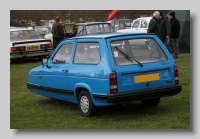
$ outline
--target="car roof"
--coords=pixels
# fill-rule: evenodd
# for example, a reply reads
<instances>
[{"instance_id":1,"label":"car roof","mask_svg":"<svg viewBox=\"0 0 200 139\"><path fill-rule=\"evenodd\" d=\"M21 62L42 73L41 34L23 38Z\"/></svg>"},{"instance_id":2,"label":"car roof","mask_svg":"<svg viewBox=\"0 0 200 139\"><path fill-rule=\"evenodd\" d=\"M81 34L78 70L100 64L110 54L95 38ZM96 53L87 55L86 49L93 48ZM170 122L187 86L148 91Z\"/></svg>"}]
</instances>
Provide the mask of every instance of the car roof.
<instances>
[{"instance_id":1,"label":"car roof","mask_svg":"<svg viewBox=\"0 0 200 139\"><path fill-rule=\"evenodd\" d=\"M66 40L80 39L87 38L85 39L95 38L104 39L114 37L126 36L130 35L128 36L133 35L156 35L153 33L133 33L125 32L127 33L121 32L112 32L114 33L110 33L98 34L90 35L80 36L69 38Z\"/></svg>"},{"instance_id":2,"label":"car roof","mask_svg":"<svg viewBox=\"0 0 200 139\"><path fill-rule=\"evenodd\" d=\"M34 28L37 27L49 28L51 27L47 26L34 26Z\"/></svg>"},{"instance_id":3,"label":"car roof","mask_svg":"<svg viewBox=\"0 0 200 139\"><path fill-rule=\"evenodd\" d=\"M29 27L10 27L10 29L27 29Z\"/></svg>"},{"instance_id":4,"label":"car roof","mask_svg":"<svg viewBox=\"0 0 200 139\"><path fill-rule=\"evenodd\" d=\"M108 22L86 22L84 23L78 23L75 25L86 25L99 24L111 24Z\"/></svg>"},{"instance_id":5,"label":"car roof","mask_svg":"<svg viewBox=\"0 0 200 139\"><path fill-rule=\"evenodd\" d=\"M152 17L142 17L134 19L135 20L145 19L148 20L152 19Z\"/></svg>"},{"instance_id":6,"label":"car roof","mask_svg":"<svg viewBox=\"0 0 200 139\"><path fill-rule=\"evenodd\" d=\"M122 18L124 19L115 19L113 20L125 21L134 21L131 19L126 19Z\"/></svg>"},{"instance_id":7,"label":"car roof","mask_svg":"<svg viewBox=\"0 0 200 139\"><path fill-rule=\"evenodd\" d=\"M35 29L31 29L26 27L10 27L10 31L14 31L25 30L33 30Z\"/></svg>"}]
</instances>

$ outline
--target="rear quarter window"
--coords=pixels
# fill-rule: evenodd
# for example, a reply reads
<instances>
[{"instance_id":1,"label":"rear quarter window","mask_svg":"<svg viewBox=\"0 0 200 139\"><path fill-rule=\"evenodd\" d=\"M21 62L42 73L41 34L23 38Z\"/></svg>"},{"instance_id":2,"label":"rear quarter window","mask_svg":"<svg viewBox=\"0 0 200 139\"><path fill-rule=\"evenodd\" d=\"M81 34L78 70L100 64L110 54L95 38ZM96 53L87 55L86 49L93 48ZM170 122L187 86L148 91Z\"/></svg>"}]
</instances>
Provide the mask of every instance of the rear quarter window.
<instances>
[{"instance_id":1,"label":"rear quarter window","mask_svg":"<svg viewBox=\"0 0 200 139\"><path fill-rule=\"evenodd\" d=\"M76 64L98 64L100 61L100 47L99 43L77 43L77 45L74 58L73 63Z\"/></svg>"}]
</instances>

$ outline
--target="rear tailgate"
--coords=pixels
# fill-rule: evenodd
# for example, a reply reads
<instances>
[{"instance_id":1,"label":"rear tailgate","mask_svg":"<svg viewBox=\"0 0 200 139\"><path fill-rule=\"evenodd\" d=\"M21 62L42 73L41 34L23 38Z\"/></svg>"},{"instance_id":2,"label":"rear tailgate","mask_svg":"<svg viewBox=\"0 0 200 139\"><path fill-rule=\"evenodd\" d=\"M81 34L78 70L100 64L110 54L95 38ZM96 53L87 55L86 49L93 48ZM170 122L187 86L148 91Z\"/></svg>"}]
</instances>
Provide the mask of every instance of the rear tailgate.
<instances>
[{"instance_id":1,"label":"rear tailgate","mask_svg":"<svg viewBox=\"0 0 200 139\"><path fill-rule=\"evenodd\" d=\"M149 34L144 34L132 35L134 36L124 34L124 35L120 36L117 38L107 38L107 42L110 53L112 64L117 76L117 85L118 93L124 93L137 91L142 90L154 89L162 87L166 87L170 86L175 85L175 81L174 68L175 64L173 59L168 51L164 45L160 43L161 41L155 35ZM144 41L149 40L152 47L150 49L142 43L140 46L130 42L140 40ZM150 55L151 49L155 51L155 55Z\"/></svg>"},{"instance_id":2,"label":"rear tailgate","mask_svg":"<svg viewBox=\"0 0 200 139\"><path fill-rule=\"evenodd\" d=\"M118 93L128 92L131 91L142 90L146 89L163 87L173 85L175 84L174 69L172 66L170 66L169 62L158 62L154 63L149 63L143 64L143 68L138 65L133 65L117 67L116 65L115 69L117 74L118 88Z\"/></svg>"}]
</instances>

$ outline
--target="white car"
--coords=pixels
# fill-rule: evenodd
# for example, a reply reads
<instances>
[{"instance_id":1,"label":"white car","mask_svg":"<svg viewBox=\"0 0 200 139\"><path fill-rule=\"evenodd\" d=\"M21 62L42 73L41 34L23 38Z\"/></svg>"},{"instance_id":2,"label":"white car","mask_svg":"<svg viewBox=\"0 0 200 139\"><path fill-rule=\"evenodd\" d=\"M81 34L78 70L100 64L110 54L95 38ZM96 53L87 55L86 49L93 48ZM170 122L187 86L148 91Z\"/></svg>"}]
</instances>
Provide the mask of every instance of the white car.
<instances>
[{"instance_id":1,"label":"white car","mask_svg":"<svg viewBox=\"0 0 200 139\"><path fill-rule=\"evenodd\" d=\"M11 62L16 59L20 58L33 57L38 57L41 59L44 57L48 56L53 50L53 48L52 44L50 40L46 40L41 37L34 29L30 29L23 27L10 27L10 62Z\"/></svg>"},{"instance_id":2,"label":"white car","mask_svg":"<svg viewBox=\"0 0 200 139\"><path fill-rule=\"evenodd\" d=\"M152 18L153 17L141 17L143 18L138 18L133 21L133 23L132 27L128 29L119 30L116 32L125 32L140 33L147 33L148 25L150 21Z\"/></svg>"},{"instance_id":3,"label":"white car","mask_svg":"<svg viewBox=\"0 0 200 139\"><path fill-rule=\"evenodd\" d=\"M116 31L119 32L123 32L138 33L147 33L148 26L150 21L152 18L153 17L141 17L143 18L138 18L134 20L133 19L133 24L131 28L127 29L123 29ZM138 43L136 44L140 45L146 45L142 39L139 40L138 38L136 43L134 39L134 44Z\"/></svg>"}]
</instances>

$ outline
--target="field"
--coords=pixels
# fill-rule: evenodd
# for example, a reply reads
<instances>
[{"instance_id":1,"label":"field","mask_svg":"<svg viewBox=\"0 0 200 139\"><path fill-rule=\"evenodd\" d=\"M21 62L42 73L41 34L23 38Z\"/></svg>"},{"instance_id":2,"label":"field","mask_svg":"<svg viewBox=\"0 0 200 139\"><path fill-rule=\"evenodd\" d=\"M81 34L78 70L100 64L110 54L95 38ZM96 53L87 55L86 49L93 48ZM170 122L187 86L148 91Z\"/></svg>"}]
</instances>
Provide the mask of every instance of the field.
<instances>
[{"instance_id":1,"label":"field","mask_svg":"<svg viewBox=\"0 0 200 139\"><path fill-rule=\"evenodd\" d=\"M52 99L42 96L40 96L29 91L26 85L28 76L28 72L33 68L37 66L41 65L41 61L37 59L33 59L19 60L15 63L10 65L10 129L126 129L165 129L169 130L176 129L191 129L190 116L190 54L180 54L178 59L176 59L177 64L179 69L179 79L182 86L182 92L175 96L162 98L158 106L156 107L146 107L140 102L129 103L125 105L120 105L108 107L99 107L98 114L95 116L90 118L86 117L82 117L78 109L78 105L62 101Z\"/></svg>"}]
</instances>

